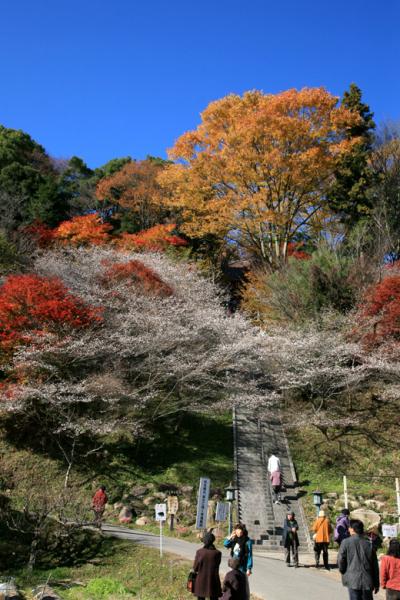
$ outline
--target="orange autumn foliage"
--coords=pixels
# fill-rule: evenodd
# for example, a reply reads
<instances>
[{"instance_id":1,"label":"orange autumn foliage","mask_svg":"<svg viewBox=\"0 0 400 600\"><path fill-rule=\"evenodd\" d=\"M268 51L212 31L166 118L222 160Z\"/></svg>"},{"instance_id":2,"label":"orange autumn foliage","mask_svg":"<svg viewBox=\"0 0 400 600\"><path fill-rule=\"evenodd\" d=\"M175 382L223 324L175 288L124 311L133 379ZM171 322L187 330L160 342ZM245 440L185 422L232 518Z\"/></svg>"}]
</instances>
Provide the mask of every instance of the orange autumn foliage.
<instances>
[{"instance_id":1,"label":"orange autumn foliage","mask_svg":"<svg viewBox=\"0 0 400 600\"><path fill-rule=\"evenodd\" d=\"M75 329L87 327L91 324L101 321L101 310L89 306L69 291L59 279L42 277L32 274L24 275L11 275L6 278L0 289L0 352L5 353L12 351L17 345L28 343L34 337L42 335L48 332L63 332L71 328Z\"/></svg>"},{"instance_id":2,"label":"orange autumn foliage","mask_svg":"<svg viewBox=\"0 0 400 600\"><path fill-rule=\"evenodd\" d=\"M163 297L167 297L173 295L173 288L166 283L150 268L145 265L140 261L136 260L130 260L129 262L123 263L113 263L109 265L103 276L103 283L110 286L110 282L119 282L123 281L133 285L139 285L144 292L154 295Z\"/></svg>"},{"instance_id":3,"label":"orange autumn foliage","mask_svg":"<svg viewBox=\"0 0 400 600\"><path fill-rule=\"evenodd\" d=\"M289 244L299 232L321 229L330 215L325 193L339 158L351 149L356 140L349 141L344 134L359 122L360 116L337 104L338 99L322 88L305 88L299 91L292 89L275 95L252 91L240 96L232 94L210 104L202 114L200 124L196 130L185 133L177 141L168 155L177 162L165 168L158 179L170 194L164 198L167 205L180 210L184 223L181 230L194 238L211 234L222 240L233 240L248 252L273 268L286 260Z\"/></svg>"},{"instance_id":4,"label":"orange autumn foliage","mask_svg":"<svg viewBox=\"0 0 400 600\"><path fill-rule=\"evenodd\" d=\"M54 231L54 239L77 246L82 245L102 245L106 243L110 240L109 232L113 227L107 223L103 223L97 214L89 214L87 215L74 217L70 220L62 222Z\"/></svg>"},{"instance_id":5,"label":"orange autumn foliage","mask_svg":"<svg viewBox=\"0 0 400 600\"><path fill-rule=\"evenodd\" d=\"M126 233L122 234L116 242L117 247L125 250L148 251L163 251L170 246L178 247L188 245L187 241L173 233L176 228L176 224L159 224L149 229L141 231L136 234L130 234Z\"/></svg>"},{"instance_id":6,"label":"orange autumn foliage","mask_svg":"<svg viewBox=\"0 0 400 600\"><path fill-rule=\"evenodd\" d=\"M164 167L154 160L147 159L142 161L133 161L128 163L121 169L111 176L100 180L96 189L96 196L101 201L108 201L134 213L137 222L141 228L145 229L160 221L164 210L161 199L166 194L156 179Z\"/></svg>"}]
</instances>

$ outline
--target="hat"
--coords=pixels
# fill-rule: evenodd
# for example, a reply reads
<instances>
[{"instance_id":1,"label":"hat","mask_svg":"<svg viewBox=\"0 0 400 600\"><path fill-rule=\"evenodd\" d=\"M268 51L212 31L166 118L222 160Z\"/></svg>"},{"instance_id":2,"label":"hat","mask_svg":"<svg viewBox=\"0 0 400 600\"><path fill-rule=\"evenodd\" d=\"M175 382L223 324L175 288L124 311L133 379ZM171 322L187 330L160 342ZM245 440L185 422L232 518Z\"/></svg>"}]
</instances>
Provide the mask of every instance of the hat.
<instances>
[{"instance_id":1,"label":"hat","mask_svg":"<svg viewBox=\"0 0 400 600\"><path fill-rule=\"evenodd\" d=\"M293 510L288 510L287 513L289 515L291 515L295 516L295 514Z\"/></svg>"},{"instance_id":2,"label":"hat","mask_svg":"<svg viewBox=\"0 0 400 600\"><path fill-rule=\"evenodd\" d=\"M324 510L320 510L318 514L318 517L325 517L325 513Z\"/></svg>"}]
</instances>

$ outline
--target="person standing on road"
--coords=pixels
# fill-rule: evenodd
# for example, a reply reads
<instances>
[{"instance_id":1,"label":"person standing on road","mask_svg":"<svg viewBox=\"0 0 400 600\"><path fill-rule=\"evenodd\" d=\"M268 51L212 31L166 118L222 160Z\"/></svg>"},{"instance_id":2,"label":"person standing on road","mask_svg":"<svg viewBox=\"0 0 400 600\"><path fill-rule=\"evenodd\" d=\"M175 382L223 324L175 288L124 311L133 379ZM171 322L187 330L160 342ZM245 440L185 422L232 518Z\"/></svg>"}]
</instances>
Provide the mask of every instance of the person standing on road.
<instances>
[{"instance_id":1,"label":"person standing on road","mask_svg":"<svg viewBox=\"0 0 400 600\"><path fill-rule=\"evenodd\" d=\"M350 521L349 531L350 536L342 541L338 555L338 564L339 570L342 575L342 582L344 586L348 588L350 600L372 600L373 596L371 592L378 593L379 589L379 568L376 553L369 542L364 536L364 526L362 521L355 519Z\"/></svg>"},{"instance_id":2,"label":"person standing on road","mask_svg":"<svg viewBox=\"0 0 400 600\"><path fill-rule=\"evenodd\" d=\"M317 520L315 520L312 528L314 533L314 552L316 564L316 567L319 567L321 551L322 551L324 568L329 570L328 550L332 528L329 520L326 516L324 511L320 509Z\"/></svg>"},{"instance_id":3,"label":"person standing on road","mask_svg":"<svg viewBox=\"0 0 400 600\"><path fill-rule=\"evenodd\" d=\"M380 577L381 587L386 590L386 600L400 600L400 542L396 539L391 539L389 543L387 554L382 557L380 565Z\"/></svg>"},{"instance_id":4,"label":"person standing on road","mask_svg":"<svg viewBox=\"0 0 400 600\"><path fill-rule=\"evenodd\" d=\"M204 546L196 552L193 566L193 570L196 574L192 593L197 596L198 600L205 600L205 598L210 598L210 600L218 600L221 594L221 586L219 572L219 568L221 561L221 552L215 548L214 544L215 538L214 533L208 532L203 536L203 542Z\"/></svg>"},{"instance_id":5,"label":"person standing on road","mask_svg":"<svg viewBox=\"0 0 400 600\"><path fill-rule=\"evenodd\" d=\"M349 518L350 512L347 508L343 508L340 515L336 518L336 524L334 532L334 541L341 545L342 541L350 536L349 529L349 525L350 523Z\"/></svg>"},{"instance_id":6,"label":"person standing on road","mask_svg":"<svg viewBox=\"0 0 400 600\"><path fill-rule=\"evenodd\" d=\"M248 588L246 580L246 575L239 569L240 565L240 561L235 558L230 558L228 561L228 566L232 569L225 576L222 587L223 594L222 595L221 600L247 600Z\"/></svg>"},{"instance_id":7,"label":"person standing on road","mask_svg":"<svg viewBox=\"0 0 400 600\"><path fill-rule=\"evenodd\" d=\"M287 516L284 522L283 529L283 544L285 551L285 561L287 566L290 567L291 559L291 553L292 555L292 560L295 568L299 567L298 558L298 548L299 544L298 531L298 524L295 518L295 513L292 511L288 511Z\"/></svg>"},{"instance_id":8,"label":"person standing on road","mask_svg":"<svg viewBox=\"0 0 400 600\"><path fill-rule=\"evenodd\" d=\"M105 509L105 507L108 501L108 497L106 493L106 487L103 485L101 485L94 495L92 501L92 509L95 513L95 517L94 522L97 527L101 528L102 519Z\"/></svg>"},{"instance_id":9,"label":"person standing on road","mask_svg":"<svg viewBox=\"0 0 400 600\"><path fill-rule=\"evenodd\" d=\"M252 542L248 534L246 526L243 524L238 523L234 527L232 534L224 540L224 546L231 549L231 557L239 560L239 570L246 575L247 598L250 598L248 579L251 575L253 567L252 546Z\"/></svg>"}]
</instances>

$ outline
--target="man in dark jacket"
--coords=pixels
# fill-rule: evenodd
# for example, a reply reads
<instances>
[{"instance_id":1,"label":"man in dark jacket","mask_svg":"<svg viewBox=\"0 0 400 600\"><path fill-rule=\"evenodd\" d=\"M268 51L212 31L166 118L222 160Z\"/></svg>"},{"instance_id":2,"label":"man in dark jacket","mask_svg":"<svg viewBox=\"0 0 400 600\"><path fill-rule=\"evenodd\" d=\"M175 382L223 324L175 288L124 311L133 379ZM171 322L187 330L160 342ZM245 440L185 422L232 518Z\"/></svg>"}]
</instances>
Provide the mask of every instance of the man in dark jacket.
<instances>
[{"instance_id":1,"label":"man in dark jacket","mask_svg":"<svg viewBox=\"0 0 400 600\"><path fill-rule=\"evenodd\" d=\"M231 558L227 561L232 570L227 573L224 579L222 588L223 594L220 600L247 600L248 595L247 588L246 575L239 569L240 565L240 560L235 558Z\"/></svg>"},{"instance_id":2,"label":"man in dark jacket","mask_svg":"<svg viewBox=\"0 0 400 600\"><path fill-rule=\"evenodd\" d=\"M364 537L364 526L361 520L350 520L350 528L349 526L350 537L343 540L340 546L338 557L338 564L340 572L342 575L342 582L349 590L349 596L350 600L372 600L372 590L376 594L379 590L379 568L376 553L369 542Z\"/></svg>"}]
</instances>

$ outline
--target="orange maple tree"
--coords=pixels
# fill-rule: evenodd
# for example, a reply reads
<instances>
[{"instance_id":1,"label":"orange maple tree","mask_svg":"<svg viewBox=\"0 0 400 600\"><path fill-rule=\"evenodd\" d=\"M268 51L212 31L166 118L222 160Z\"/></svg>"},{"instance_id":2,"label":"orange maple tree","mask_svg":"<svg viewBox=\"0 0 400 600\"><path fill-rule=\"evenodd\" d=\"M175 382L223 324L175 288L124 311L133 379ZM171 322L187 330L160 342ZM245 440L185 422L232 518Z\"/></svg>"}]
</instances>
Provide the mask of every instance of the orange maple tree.
<instances>
[{"instance_id":1,"label":"orange maple tree","mask_svg":"<svg viewBox=\"0 0 400 600\"><path fill-rule=\"evenodd\" d=\"M346 153L357 140L346 140L345 132L361 120L358 115L337 104L337 98L322 88L306 88L299 91L293 89L275 95L252 91L240 96L232 94L210 104L202 114L202 121L196 130L187 132L177 140L168 156L176 161L160 174L159 181L170 193L163 198L168 205L180 209L184 223L182 230L194 238L210 234L222 239L235 242L273 268L286 259L289 245L299 231L321 228L329 213L324 193L333 175L333 171L339 157Z\"/></svg>"},{"instance_id":2,"label":"orange maple tree","mask_svg":"<svg viewBox=\"0 0 400 600\"><path fill-rule=\"evenodd\" d=\"M100 218L96 213L74 217L70 220L62 222L54 231L54 239L74 245L101 245L107 243L110 239L109 231L113 228L111 225L102 222Z\"/></svg>"},{"instance_id":3,"label":"orange maple tree","mask_svg":"<svg viewBox=\"0 0 400 600\"><path fill-rule=\"evenodd\" d=\"M121 169L111 176L100 180L96 189L96 196L101 201L108 201L132 212L140 229L146 229L161 221L165 208L161 200L165 193L156 179L164 167L160 162L149 159L129 162Z\"/></svg>"},{"instance_id":4,"label":"orange maple tree","mask_svg":"<svg viewBox=\"0 0 400 600\"><path fill-rule=\"evenodd\" d=\"M117 248L128 250L147 251L162 251L171 246L178 247L187 245L188 243L185 239L175 234L176 226L175 224L159 224L149 229L141 231L136 234L123 233L116 241Z\"/></svg>"}]
</instances>

